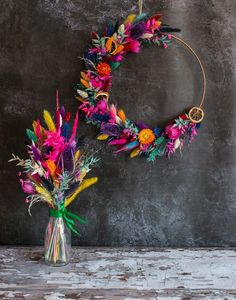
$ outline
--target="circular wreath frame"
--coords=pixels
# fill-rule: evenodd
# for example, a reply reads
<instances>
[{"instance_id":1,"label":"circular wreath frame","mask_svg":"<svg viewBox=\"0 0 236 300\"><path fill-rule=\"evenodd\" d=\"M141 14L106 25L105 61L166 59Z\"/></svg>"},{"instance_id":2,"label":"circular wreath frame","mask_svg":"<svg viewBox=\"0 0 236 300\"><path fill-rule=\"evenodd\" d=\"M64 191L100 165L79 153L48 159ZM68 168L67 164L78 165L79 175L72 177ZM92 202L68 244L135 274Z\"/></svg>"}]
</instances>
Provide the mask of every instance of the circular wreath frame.
<instances>
[{"instance_id":1,"label":"circular wreath frame","mask_svg":"<svg viewBox=\"0 0 236 300\"><path fill-rule=\"evenodd\" d=\"M116 108L114 104L108 105L109 95L109 91L112 81L112 72L119 67L125 53L128 52L138 53L142 44L153 44L165 48L167 48L173 37L171 33L179 30L165 25L163 26L160 21L161 15L157 14L150 17L146 14L137 15L131 14L125 19L123 23L109 24L104 33L100 34L92 32L92 39L91 43L83 58L87 69L81 73L80 83L76 84L76 97L82 104L78 107L86 115L86 122L94 125L98 127L100 131L97 140L108 140L108 144L116 146L116 153L126 151L130 153L130 157L145 155L148 161L155 161L156 157L166 156L169 157L178 149L182 149L185 141L191 142L196 135L204 116L204 112L201 108L205 94L205 84L204 87L203 97L199 107L193 107L189 112L184 112L171 121L163 128L157 127L152 129L142 122L134 122L126 117L124 110ZM192 48L183 42L193 53L198 60L202 69L205 81L205 75L201 62ZM181 39L176 37L176 39L181 41Z\"/></svg>"}]
</instances>

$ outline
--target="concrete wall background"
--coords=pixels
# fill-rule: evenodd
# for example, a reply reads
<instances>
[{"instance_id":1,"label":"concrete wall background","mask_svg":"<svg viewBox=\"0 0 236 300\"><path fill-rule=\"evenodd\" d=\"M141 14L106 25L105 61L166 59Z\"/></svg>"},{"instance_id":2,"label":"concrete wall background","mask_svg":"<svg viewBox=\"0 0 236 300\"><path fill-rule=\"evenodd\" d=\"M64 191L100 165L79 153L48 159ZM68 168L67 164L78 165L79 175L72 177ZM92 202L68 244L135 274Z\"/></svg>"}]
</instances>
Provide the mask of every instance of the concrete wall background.
<instances>
[{"instance_id":1,"label":"concrete wall background","mask_svg":"<svg viewBox=\"0 0 236 300\"><path fill-rule=\"evenodd\" d=\"M164 17L164 22L182 29L180 35L195 48L205 65L208 83L207 95L205 107L206 117L198 137L189 147L184 147L183 156L178 154L170 160L160 159L153 165L141 158L132 160L125 154L114 155L111 148L95 140L97 130L80 119L80 133L84 149L100 149L101 164L94 172L100 177L99 183L82 194L73 205L72 210L89 219L89 224L81 228L82 239L73 238L73 243L81 245L124 246L139 245L160 246L236 246L236 189L235 185L236 173L236 116L236 91L235 87L236 59L236 1L222 0L144 0L144 11L150 13L161 12ZM74 113L77 104L73 97L73 87L79 79L79 73L83 68L83 64L78 58L87 47L90 31L103 29L108 22L124 18L131 12L137 12L137 1L103 0L60 0L26 0L22 1L0 0L1 7L0 14L0 154L0 244L43 244L44 230L48 221L47 207L40 205L32 209L33 217L28 216L23 194L17 181L17 169L6 162L12 152L25 158L25 128L30 127L33 119L41 115L44 108L53 110L55 90L60 88L60 101ZM134 120L141 120L153 126L163 123L186 108L198 102L201 87L199 67L187 51L174 43L166 50L153 47L143 49L139 55L128 55L120 68L114 73L111 101L124 108L128 116Z\"/></svg>"}]
</instances>

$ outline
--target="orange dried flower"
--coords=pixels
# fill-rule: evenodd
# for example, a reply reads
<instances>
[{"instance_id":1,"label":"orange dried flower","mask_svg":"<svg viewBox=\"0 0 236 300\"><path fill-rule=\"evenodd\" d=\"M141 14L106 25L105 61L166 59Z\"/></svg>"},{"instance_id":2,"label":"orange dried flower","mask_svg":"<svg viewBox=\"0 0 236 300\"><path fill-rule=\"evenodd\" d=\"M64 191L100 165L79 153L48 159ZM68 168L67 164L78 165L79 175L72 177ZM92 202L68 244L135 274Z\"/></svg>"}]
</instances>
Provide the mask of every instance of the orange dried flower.
<instances>
[{"instance_id":1,"label":"orange dried flower","mask_svg":"<svg viewBox=\"0 0 236 300\"><path fill-rule=\"evenodd\" d=\"M144 144L149 144L153 142L155 140L155 136L152 130L150 129L142 129L139 133L138 135L138 139L140 143L146 145Z\"/></svg>"},{"instance_id":2,"label":"orange dried flower","mask_svg":"<svg viewBox=\"0 0 236 300\"><path fill-rule=\"evenodd\" d=\"M98 74L102 76L106 76L110 74L111 73L111 69L109 65L107 63L103 62L99 63L97 66L97 70Z\"/></svg>"}]
</instances>

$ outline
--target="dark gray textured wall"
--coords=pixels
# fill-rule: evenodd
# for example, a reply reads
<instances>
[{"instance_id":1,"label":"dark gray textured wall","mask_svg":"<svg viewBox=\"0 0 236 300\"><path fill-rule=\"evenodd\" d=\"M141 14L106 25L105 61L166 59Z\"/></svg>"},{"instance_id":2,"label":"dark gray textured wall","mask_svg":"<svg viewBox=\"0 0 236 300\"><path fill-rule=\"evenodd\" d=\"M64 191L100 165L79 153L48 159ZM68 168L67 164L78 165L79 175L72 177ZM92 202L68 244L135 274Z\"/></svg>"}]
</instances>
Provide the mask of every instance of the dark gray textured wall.
<instances>
[{"instance_id":1,"label":"dark gray textured wall","mask_svg":"<svg viewBox=\"0 0 236 300\"><path fill-rule=\"evenodd\" d=\"M179 153L170 160L160 159L154 164L148 164L143 158L130 160L124 153L116 157L110 148L95 140L96 129L86 125L80 119L80 136L86 135L84 142L84 149L100 149L101 163L95 172L99 177L99 183L82 194L73 205L73 211L88 218L89 224L81 228L82 236L80 240L74 237L74 244L85 245L125 246L130 245L169 246L236 246L236 189L235 185L236 173L236 116L235 68L236 64L236 2L231 0L144 0L144 11L151 13L159 12L163 13L165 22L182 29L181 36L195 48L202 59L206 69L208 84L205 108L206 118L198 137L189 147L185 147L182 157ZM79 79L79 73L82 69L82 63L78 58L83 52L89 40L90 31L102 29L108 21L126 17L128 13L137 11L137 1L103 0L67 0L63 1L9 0L0 0L0 145L1 149L0 168L0 244L39 244L43 242L44 230L48 219L47 208L40 205L32 209L33 217L28 216L23 194L17 181L17 169L6 162L12 152L25 156L25 128L30 126L33 119L40 115L44 107L53 111L55 90L59 87L61 102L74 112L78 104L73 98L73 86ZM153 47L144 50L138 55L128 55L120 68L114 75L111 101L124 108L128 116L134 120L142 120L153 126L161 124L187 107L198 103L201 85L199 68L188 52L174 43L166 50Z\"/></svg>"}]
</instances>

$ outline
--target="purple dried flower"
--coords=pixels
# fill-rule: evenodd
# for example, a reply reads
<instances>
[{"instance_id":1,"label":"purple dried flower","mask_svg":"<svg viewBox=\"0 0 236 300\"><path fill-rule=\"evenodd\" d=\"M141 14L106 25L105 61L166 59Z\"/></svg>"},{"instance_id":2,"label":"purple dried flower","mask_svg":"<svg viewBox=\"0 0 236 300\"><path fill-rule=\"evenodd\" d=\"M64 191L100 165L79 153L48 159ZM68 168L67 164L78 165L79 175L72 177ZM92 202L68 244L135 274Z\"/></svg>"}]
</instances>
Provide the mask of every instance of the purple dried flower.
<instances>
[{"instance_id":1,"label":"purple dried flower","mask_svg":"<svg viewBox=\"0 0 236 300\"><path fill-rule=\"evenodd\" d=\"M110 136L118 136L120 133L118 128L117 125L111 124L102 124L101 129L101 133L106 134Z\"/></svg>"},{"instance_id":2,"label":"purple dried flower","mask_svg":"<svg viewBox=\"0 0 236 300\"><path fill-rule=\"evenodd\" d=\"M137 39L143 35L141 34L144 34L146 30L146 24L145 22L142 22L138 23L131 28L130 33L130 37L135 38L133 39Z\"/></svg>"}]
</instances>

